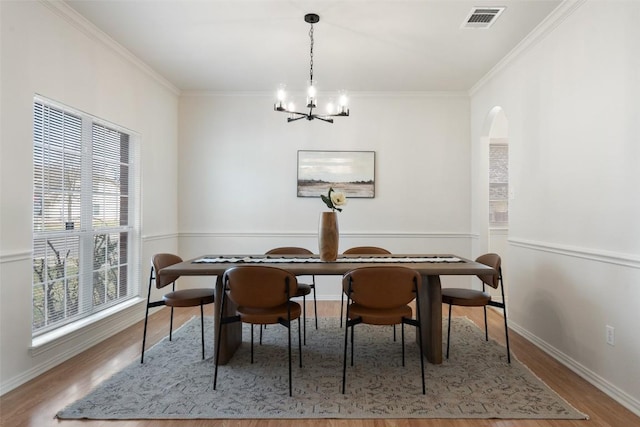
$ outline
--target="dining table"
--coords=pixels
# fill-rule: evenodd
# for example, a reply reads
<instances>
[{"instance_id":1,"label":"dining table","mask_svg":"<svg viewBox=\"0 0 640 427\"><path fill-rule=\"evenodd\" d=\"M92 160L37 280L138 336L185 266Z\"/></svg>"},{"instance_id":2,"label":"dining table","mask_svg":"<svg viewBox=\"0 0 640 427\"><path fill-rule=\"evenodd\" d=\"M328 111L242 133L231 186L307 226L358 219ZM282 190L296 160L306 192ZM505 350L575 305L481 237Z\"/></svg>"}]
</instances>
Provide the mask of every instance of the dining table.
<instances>
[{"instance_id":1,"label":"dining table","mask_svg":"<svg viewBox=\"0 0 640 427\"><path fill-rule=\"evenodd\" d=\"M263 255L205 255L178 263L160 270L158 275L181 276L216 276L215 294L214 337L217 343L218 328L217 323L220 317L220 308L224 290L223 277L225 271L233 267L244 265L256 265L273 266L287 270L297 276L317 275L324 276L341 276L354 269L369 266L401 266L410 268L418 272L422 278L422 284L418 290L419 318L423 350L426 359L433 364L442 364L442 325L441 276L456 275L479 275L498 274L492 267L452 254L404 254L382 255L339 255L335 261L322 261L318 255ZM242 328L240 322L222 325L220 340L220 364L227 364L242 341ZM234 315L236 307L230 300L225 306L224 316Z\"/></svg>"}]
</instances>

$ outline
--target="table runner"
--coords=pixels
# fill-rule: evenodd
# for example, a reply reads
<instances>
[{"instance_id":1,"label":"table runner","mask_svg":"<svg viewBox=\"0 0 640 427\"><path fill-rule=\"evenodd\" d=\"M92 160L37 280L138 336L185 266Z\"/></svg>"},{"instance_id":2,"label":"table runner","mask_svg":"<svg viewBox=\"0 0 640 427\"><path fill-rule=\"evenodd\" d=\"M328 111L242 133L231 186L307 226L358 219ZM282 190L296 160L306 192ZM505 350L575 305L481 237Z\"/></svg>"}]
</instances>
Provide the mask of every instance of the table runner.
<instances>
[{"instance_id":1,"label":"table runner","mask_svg":"<svg viewBox=\"0 0 640 427\"><path fill-rule=\"evenodd\" d=\"M259 255L261 256L206 256L192 261L197 264L206 263L267 263L325 263L328 261L322 261L318 256L298 257L268 256ZM411 256L388 256L366 257L345 257L341 256L336 260L331 262L358 263L441 263L459 263L464 261L458 257L446 256L413 257Z\"/></svg>"}]
</instances>

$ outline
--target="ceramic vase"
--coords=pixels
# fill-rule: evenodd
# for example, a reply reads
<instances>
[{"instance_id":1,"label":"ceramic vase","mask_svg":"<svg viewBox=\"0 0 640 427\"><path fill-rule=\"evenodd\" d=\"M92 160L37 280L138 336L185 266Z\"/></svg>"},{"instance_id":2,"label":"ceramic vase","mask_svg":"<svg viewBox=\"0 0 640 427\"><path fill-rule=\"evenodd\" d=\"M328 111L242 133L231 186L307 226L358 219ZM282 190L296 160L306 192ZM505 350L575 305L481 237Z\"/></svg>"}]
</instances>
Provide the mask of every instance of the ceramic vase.
<instances>
[{"instance_id":1,"label":"ceramic vase","mask_svg":"<svg viewBox=\"0 0 640 427\"><path fill-rule=\"evenodd\" d=\"M323 261L334 261L337 259L338 251L339 235L337 213L335 212L322 212L320 217L319 226L319 249L320 259Z\"/></svg>"}]
</instances>

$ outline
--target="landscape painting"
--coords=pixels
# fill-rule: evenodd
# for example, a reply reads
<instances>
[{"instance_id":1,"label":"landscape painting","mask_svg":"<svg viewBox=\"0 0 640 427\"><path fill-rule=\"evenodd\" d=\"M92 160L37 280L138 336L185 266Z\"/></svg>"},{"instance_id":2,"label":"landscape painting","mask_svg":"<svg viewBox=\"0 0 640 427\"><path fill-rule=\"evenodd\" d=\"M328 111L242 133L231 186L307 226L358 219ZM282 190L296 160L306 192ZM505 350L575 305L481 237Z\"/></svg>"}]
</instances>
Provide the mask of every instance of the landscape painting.
<instances>
[{"instance_id":1,"label":"landscape painting","mask_svg":"<svg viewBox=\"0 0 640 427\"><path fill-rule=\"evenodd\" d=\"M342 192L349 198L373 198L375 194L375 151L311 151L299 150L298 158L297 197L318 197L322 194L327 194L330 187Z\"/></svg>"}]
</instances>

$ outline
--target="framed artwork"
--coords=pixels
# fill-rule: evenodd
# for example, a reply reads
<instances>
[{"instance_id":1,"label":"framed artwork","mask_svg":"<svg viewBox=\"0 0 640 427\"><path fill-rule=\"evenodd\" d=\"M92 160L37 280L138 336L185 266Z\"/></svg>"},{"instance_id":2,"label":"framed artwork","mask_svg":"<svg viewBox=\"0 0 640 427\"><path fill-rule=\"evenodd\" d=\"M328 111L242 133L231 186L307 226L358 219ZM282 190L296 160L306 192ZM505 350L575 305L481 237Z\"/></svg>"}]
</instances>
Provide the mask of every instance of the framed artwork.
<instances>
[{"instance_id":1,"label":"framed artwork","mask_svg":"<svg viewBox=\"0 0 640 427\"><path fill-rule=\"evenodd\" d=\"M327 194L330 187L337 191L342 191L348 198L375 198L375 151L312 151L298 150L297 197L318 197L322 194Z\"/></svg>"}]
</instances>

